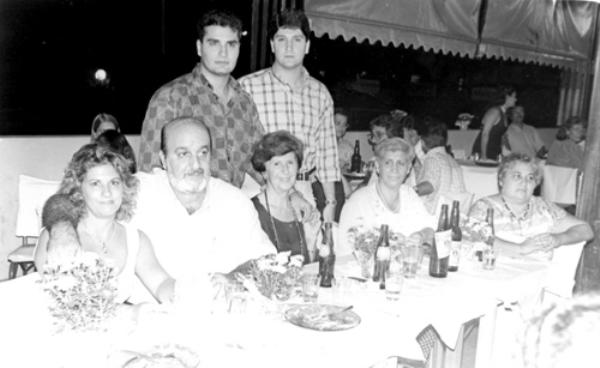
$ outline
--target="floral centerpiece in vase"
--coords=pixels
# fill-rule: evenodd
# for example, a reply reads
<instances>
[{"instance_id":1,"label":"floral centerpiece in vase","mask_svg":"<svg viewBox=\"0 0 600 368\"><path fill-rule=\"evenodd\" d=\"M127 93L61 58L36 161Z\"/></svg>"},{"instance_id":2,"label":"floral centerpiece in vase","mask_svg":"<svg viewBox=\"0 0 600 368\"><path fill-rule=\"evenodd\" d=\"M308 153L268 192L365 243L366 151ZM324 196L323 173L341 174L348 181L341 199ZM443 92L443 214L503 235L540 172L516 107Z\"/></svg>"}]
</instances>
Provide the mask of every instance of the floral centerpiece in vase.
<instances>
[{"instance_id":1,"label":"floral centerpiece in vase","mask_svg":"<svg viewBox=\"0 0 600 368\"><path fill-rule=\"evenodd\" d=\"M362 225L351 227L348 231L348 238L350 242L354 244L354 254L361 268L361 276L367 279L371 278L374 267L375 253L381 234L380 229L376 227L367 227ZM392 257L401 252L402 246L404 246L406 238L403 234L397 232L389 231L389 237L390 249Z\"/></svg>"},{"instance_id":2,"label":"floral centerpiece in vase","mask_svg":"<svg viewBox=\"0 0 600 368\"><path fill-rule=\"evenodd\" d=\"M469 113L462 113L460 114L459 114L455 124L461 130L467 130L471 122L474 117L475 116Z\"/></svg>"},{"instance_id":3,"label":"floral centerpiece in vase","mask_svg":"<svg viewBox=\"0 0 600 368\"><path fill-rule=\"evenodd\" d=\"M468 255L470 258L479 257L480 252L485 248L487 244L493 243L493 237L494 237L492 228L488 222L472 218L467 216L461 219L462 224L461 228L463 232L463 244L469 244Z\"/></svg>"}]
</instances>

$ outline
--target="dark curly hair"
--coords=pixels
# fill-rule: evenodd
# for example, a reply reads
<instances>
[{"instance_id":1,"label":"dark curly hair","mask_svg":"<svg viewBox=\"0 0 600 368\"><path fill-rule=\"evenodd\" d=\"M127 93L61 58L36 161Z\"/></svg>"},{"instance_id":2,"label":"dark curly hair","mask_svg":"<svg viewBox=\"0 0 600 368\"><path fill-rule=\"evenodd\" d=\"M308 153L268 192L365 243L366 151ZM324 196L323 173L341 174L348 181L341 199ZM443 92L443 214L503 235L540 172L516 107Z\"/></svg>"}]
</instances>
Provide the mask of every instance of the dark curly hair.
<instances>
[{"instance_id":1,"label":"dark curly hair","mask_svg":"<svg viewBox=\"0 0 600 368\"><path fill-rule=\"evenodd\" d=\"M272 159L274 157L284 155L290 152L294 152L298 163L298 167L300 169L303 158L303 145L300 140L287 131L283 130L280 130L264 135L261 140L256 143L253 149L253 154L251 160L252 165L255 170L262 173L266 170L265 163Z\"/></svg>"},{"instance_id":2,"label":"dark curly hair","mask_svg":"<svg viewBox=\"0 0 600 368\"><path fill-rule=\"evenodd\" d=\"M268 27L268 39L272 41L277 31L281 28L299 28L308 42L311 30L308 18L303 11L299 10L285 10L280 13L274 16Z\"/></svg>"},{"instance_id":3,"label":"dark curly hair","mask_svg":"<svg viewBox=\"0 0 600 368\"><path fill-rule=\"evenodd\" d=\"M77 212L77 218L81 218L84 215L86 206L84 200L81 190L81 186L87 172L91 169L95 167L107 164L111 165L118 173L123 183L123 198L122 203L116 215L116 219L125 221L129 219L133 213L138 187L138 179L130 172L130 162L120 154L115 152L104 146L94 143L83 145L73 156L65 171L58 193L67 195L70 199L75 207Z\"/></svg>"},{"instance_id":4,"label":"dark curly hair","mask_svg":"<svg viewBox=\"0 0 600 368\"><path fill-rule=\"evenodd\" d=\"M243 25L241 20L237 16L230 12L222 10L216 10L216 9L207 12L201 16L196 25L198 40L203 41L206 31L206 27L211 26L218 26L231 28L238 36L238 40L241 38Z\"/></svg>"}]
</instances>

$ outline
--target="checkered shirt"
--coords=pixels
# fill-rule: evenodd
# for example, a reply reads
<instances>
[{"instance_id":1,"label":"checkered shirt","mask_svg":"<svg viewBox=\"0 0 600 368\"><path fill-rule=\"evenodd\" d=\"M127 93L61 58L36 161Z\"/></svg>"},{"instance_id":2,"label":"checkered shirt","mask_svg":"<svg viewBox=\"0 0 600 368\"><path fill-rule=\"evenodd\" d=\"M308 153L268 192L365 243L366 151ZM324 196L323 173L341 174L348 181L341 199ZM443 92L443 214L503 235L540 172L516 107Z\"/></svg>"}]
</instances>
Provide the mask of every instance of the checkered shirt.
<instances>
[{"instance_id":1,"label":"checkered shirt","mask_svg":"<svg viewBox=\"0 0 600 368\"><path fill-rule=\"evenodd\" d=\"M304 84L301 91L295 91L288 85L275 76L270 67L241 78L240 83L245 90L251 94L259 112L261 123L267 132L286 130L292 133L304 143L304 157L301 172L308 172L315 168L317 177L323 182L331 182L341 180L338 158L338 154L333 115L333 101L329 92L323 84L312 77L303 69Z\"/></svg>"},{"instance_id":2,"label":"checkered shirt","mask_svg":"<svg viewBox=\"0 0 600 368\"><path fill-rule=\"evenodd\" d=\"M258 118L257 110L251 98L232 77L228 80L229 86L233 92L233 96L226 106L219 101L210 84L201 72L199 63L191 73L182 76L168 83L162 87L153 95L147 110L141 133L140 150L138 158L140 170L150 172L152 167L159 166L160 136L161 128L168 122L178 117L185 116L193 116L198 118L206 124L210 130L212 141L212 151L211 174L240 188L244 179L244 173L252 170L250 160L253 144L261 138L264 132Z\"/></svg>"}]
</instances>

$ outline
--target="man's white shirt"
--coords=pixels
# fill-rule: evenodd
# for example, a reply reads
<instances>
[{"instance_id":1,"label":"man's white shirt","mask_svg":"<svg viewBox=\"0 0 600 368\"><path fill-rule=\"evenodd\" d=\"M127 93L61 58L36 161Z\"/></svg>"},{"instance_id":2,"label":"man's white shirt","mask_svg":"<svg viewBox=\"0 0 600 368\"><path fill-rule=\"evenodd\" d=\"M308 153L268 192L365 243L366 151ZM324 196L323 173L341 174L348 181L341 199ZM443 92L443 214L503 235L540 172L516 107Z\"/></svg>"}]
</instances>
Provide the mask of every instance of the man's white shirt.
<instances>
[{"instance_id":1,"label":"man's white shirt","mask_svg":"<svg viewBox=\"0 0 600 368\"><path fill-rule=\"evenodd\" d=\"M244 262L277 251L261 228L256 211L248 197L237 188L217 178L209 178L206 195L201 207L190 215L184 206L180 203L172 189L165 170L155 169L151 174L141 172L136 174L140 181L140 186L135 213L131 222L148 235L153 245L158 261L170 275L176 279L201 277L207 273L216 272L228 272Z\"/></svg>"}]
</instances>

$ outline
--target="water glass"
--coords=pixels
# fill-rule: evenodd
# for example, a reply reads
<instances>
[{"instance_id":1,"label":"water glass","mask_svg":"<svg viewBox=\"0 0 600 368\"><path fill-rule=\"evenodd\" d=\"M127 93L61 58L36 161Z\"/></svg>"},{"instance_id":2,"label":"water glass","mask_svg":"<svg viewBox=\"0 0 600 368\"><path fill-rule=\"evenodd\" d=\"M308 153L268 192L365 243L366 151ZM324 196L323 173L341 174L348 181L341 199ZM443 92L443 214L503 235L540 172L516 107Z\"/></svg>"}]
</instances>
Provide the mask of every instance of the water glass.
<instances>
[{"instance_id":1,"label":"water glass","mask_svg":"<svg viewBox=\"0 0 600 368\"><path fill-rule=\"evenodd\" d=\"M421 246L417 245L412 245L408 244L403 248L402 261L402 272L406 278L415 278L416 274L419 267L419 260L422 260L423 256L423 250Z\"/></svg>"},{"instance_id":2,"label":"water glass","mask_svg":"<svg viewBox=\"0 0 600 368\"><path fill-rule=\"evenodd\" d=\"M392 260L388 269L385 274L385 290L386 298L391 301L395 301L399 300L403 285L404 281L404 277L402 269L403 267L401 264Z\"/></svg>"},{"instance_id":3,"label":"water glass","mask_svg":"<svg viewBox=\"0 0 600 368\"><path fill-rule=\"evenodd\" d=\"M302 285L302 297L305 302L316 302L318 298L319 292L319 278L318 274L306 274L301 277Z\"/></svg>"},{"instance_id":4,"label":"water glass","mask_svg":"<svg viewBox=\"0 0 600 368\"><path fill-rule=\"evenodd\" d=\"M488 270L493 270L495 267L496 257L496 253L493 247L486 247L482 252L482 261L483 269Z\"/></svg>"}]
</instances>

